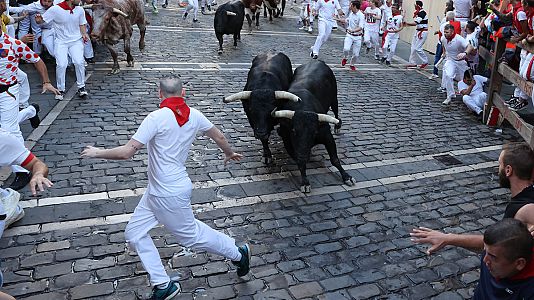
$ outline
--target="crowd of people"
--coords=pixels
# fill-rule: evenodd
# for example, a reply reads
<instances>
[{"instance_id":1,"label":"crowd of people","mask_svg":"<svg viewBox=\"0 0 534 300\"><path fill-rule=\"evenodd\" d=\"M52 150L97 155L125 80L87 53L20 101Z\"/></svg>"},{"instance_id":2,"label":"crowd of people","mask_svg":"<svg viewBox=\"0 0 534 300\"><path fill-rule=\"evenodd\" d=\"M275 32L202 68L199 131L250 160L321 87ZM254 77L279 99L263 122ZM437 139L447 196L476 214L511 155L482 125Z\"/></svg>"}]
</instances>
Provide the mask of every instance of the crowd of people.
<instances>
[{"instance_id":1,"label":"crowd of people","mask_svg":"<svg viewBox=\"0 0 534 300\"><path fill-rule=\"evenodd\" d=\"M185 167L190 148L198 133L202 133L213 140L224 153L223 163L241 160L242 156L234 151L220 130L200 112L186 103L182 82L177 77L165 77L159 83L160 107L145 118L132 138L124 145L109 149L87 146L80 155L85 159L94 158L121 160L130 158L146 145L148 154L148 186L126 227L126 242L137 252L153 286L152 299L170 299L181 291L180 284L167 276L157 249L148 232L160 223L177 238L181 244L192 249L206 251L228 258L237 267L237 276L245 276L250 270L251 250L248 244L237 245L234 239L196 219L191 208L192 184ZM24 216L24 211L19 203L20 195L17 191L28 185L34 195L54 185L48 180L48 167L25 147L19 124L29 119L33 127L39 126L38 105L29 103L29 86L26 74L17 67L21 59L34 65L42 80L43 90L54 93L59 101L65 96L65 72L69 64L74 64L79 97L85 96L85 63L92 61L93 54L89 38L91 14L80 6L80 0L67 0L57 3L45 0L9 7L5 0L0 0L1 23L0 54L0 167L11 166L16 176L10 188L0 188L0 237L6 228ZM512 143L504 147L499 158L499 184L511 190L511 199L506 208L503 220L488 227L483 235L448 234L422 227L414 229L411 235L415 243L430 244L429 255L448 245L457 246L481 252L481 274L473 299L497 299L499 295L513 295L512 299L534 299L534 242L531 233L534 222L534 153L526 143ZM500 61L516 68L523 78L534 80L532 70L534 55L513 46L519 42L533 42L534 0L503 0L499 3L484 1L475 4L470 0L447 1L444 19L435 34L439 35L432 79L439 78L439 66L444 60L440 90L447 94L443 104L449 104L458 94L475 114L480 115L487 97L483 87L488 80L478 62L479 41L485 40L485 45L491 48L492 37L506 37L511 42ZM428 16L422 1L415 1L415 11L412 18L406 18L399 6L391 0L350 1L320 0L309 2L304 1L300 15L304 31L313 31L314 16L317 16L318 35L309 55L317 60L321 46L328 40L333 28L340 26L346 30L341 64L355 70L362 46L379 62L390 65L402 30L407 26L414 26L409 67L426 68L429 60L423 48L428 35ZM45 51L55 58L57 89L51 85L46 67L39 55ZM517 88L513 96L507 103L512 109L520 110L530 103L531 97ZM196 21L199 0L190 0L182 18L192 10ZM0 299L14 299L0 291ZM21 23L16 34L13 24L17 22ZM155 0L150 3L156 11L158 5ZM203 1L203 6L214 4ZM0 271L0 289L3 275ZM9 12L20 14L13 17Z\"/></svg>"}]
</instances>

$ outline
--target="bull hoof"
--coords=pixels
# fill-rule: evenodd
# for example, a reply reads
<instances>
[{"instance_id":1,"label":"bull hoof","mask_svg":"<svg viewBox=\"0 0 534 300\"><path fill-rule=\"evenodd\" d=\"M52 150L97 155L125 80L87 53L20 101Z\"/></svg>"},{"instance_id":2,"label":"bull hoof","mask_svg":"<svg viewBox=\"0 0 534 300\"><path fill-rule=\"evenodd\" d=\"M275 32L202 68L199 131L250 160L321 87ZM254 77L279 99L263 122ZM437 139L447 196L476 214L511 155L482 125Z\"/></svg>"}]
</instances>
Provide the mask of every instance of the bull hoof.
<instances>
[{"instance_id":1,"label":"bull hoof","mask_svg":"<svg viewBox=\"0 0 534 300\"><path fill-rule=\"evenodd\" d=\"M269 20L269 23L272 24L273 24L273 20Z\"/></svg>"},{"instance_id":2,"label":"bull hoof","mask_svg":"<svg viewBox=\"0 0 534 300\"><path fill-rule=\"evenodd\" d=\"M220 49L217 51L218 55L220 55L224 52L222 51L224 50Z\"/></svg>"},{"instance_id":3,"label":"bull hoof","mask_svg":"<svg viewBox=\"0 0 534 300\"><path fill-rule=\"evenodd\" d=\"M234 49L237 49L238 48L237 45L234 45Z\"/></svg>"},{"instance_id":4,"label":"bull hoof","mask_svg":"<svg viewBox=\"0 0 534 300\"><path fill-rule=\"evenodd\" d=\"M334 128L334 133L336 134L340 134L340 128Z\"/></svg>"},{"instance_id":5,"label":"bull hoof","mask_svg":"<svg viewBox=\"0 0 534 300\"><path fill-rule=\"evenodd\" d=\"M306 193L310 193L311 191L311 186L309 185L302 185L300 189L301 189L301 192Z\"/></svg>"},{"instance_id":6,"label":"bull hoof","mask_svg":"<svg viewBox=\"0 0 534 300\"><path fill-rule=\"evenodd\" d=\"M260 26L259 25L255 27L257 28L255 29L260 30Z\"/></svg>"},{"instance_id":7,"label":"bull hoof","mask_svg":"<svg viewBox=\"0 0 534 300\"><path fill-rule=\"evenodd\" d=\"M264 164L269 165L270 165L274 162L273 161L272 157L263 157L263 160Z\"/></svg>"},{"instance_id":8,"label":"bull hoof","mask_svg":"<svg viewBox=\"0 0 534 300\"><path fill-rule=\"evenodd\" d=\"M131 62L127 62L127 67L134 67L134 63L132 60Z\"/></svg>"},{"instance_id":9,"label":"bull hoof","mask_svg":"<svg viewBox=\"0 0 534 300\"><path fill-rule=\"evenodd\" d=\"M344 180L344 184L348 185L349 186L354 186L355 184L355 183L352 177L347 178L349 179Z\"/></svg>"},{"instance_id":10,"label":"bull hoof","mask_svg":"<svg viewBox=\"0 0 534 300\"><path fill-rule=\"evenodd\" d=\"M120 69L118 68L114 68L114 70L113 68L109 74L110 75L114 75L119 73L120 71Z\"/></svg>"}]
</instances>

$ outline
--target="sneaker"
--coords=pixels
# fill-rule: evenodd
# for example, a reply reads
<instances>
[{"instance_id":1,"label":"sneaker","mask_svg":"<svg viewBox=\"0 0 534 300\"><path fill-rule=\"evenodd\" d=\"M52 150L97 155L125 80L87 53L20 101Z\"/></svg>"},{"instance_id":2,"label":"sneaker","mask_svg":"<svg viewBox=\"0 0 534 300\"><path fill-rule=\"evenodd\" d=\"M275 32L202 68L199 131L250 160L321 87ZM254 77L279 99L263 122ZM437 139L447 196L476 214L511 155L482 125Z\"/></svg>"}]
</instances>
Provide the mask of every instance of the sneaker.
<instances>
[{"instance_id":1,"label":"sneaker","mask_svg":"<svg viewBox=\"0 0 534 300\"><path fill-rule=\"evenodd\" d=\"M347 62L347 59L345 58L343 58L341 62L341 66L345 66Z\"/></svg>"},{"instance_id":2,"label":"sneaker","mask_svg":"<svg viewBox=\"0 0 534 300\"><path fill-rule=\"evenodd\" d=\"M157 8L158 7L153 6L152 9L152 13L154 14L158 14L159 12Z\"/></svg>"},{"instance_id":3,"label":"sneaker","mask_svg":"<svg viewBox=\"0 0 534 300\"><path fill-rule=\"evenodd\" d=\"M10 188L5 189L9 194L9 195L3 198L1 198L2 205L3 205L6 216L6 219L15 214L20 198L20 193Z\"/></svg>"},{"instance_id":4,"label":"sneaker","mask_svg":"<svg viewBox=\"0 0 534 300\"><path fill-rule=\"evenodd\" d=\"M63 100L65 95L65 92L63 91L59 91L59 94L55 95L55 100Z\"/></svg>"},{"instance_id":5,"label":"sneaker","mask_svg":"<svg viewBox=\"0 0 534 300\"><path fill-rule=\"evenodd\" d=\"M448 97L441 103L445 105L451 104L449 103L452 101L452 97Z\"/></svg>"},{"instance_id":6,"label":"sneaker","mask_svg":"<svg viewBox=\"0 0 534 300\"><path fill-rule=\"evenodd\" d=\"M420 69L425 69L428 65L428 63L425 63L419 66Z\"/></svg>"},{"instance_id":7,"label":"sneaker","mask_svg":"<svg viewBox=\"0 0 534 300\"><path fill-rule=\"evenodd\" d=\"M184 20L187 18L188 14L188 12L184 12L183 16L182 17L183 21Z\"/></svg>"},{"instance_id":8,"label":"sneaker","mask_svg":"<svg viewBox=\"0 0 534 300\"><path fill-rule=\"evenodd\" d=\"M386 59L385 57L382 57L380 61L381 63L385 63Z\"/></svg>"},{"instance_id":9,"label":"sneaker","mask_svg":"<svg viewBox=\"0 0 534 300\"><path fill-rule=\"evenodd\" d=\"M16 172L15 174L15 178L9 187L10 188L17 191L22 189L23 188L30 182L31 178L31 173L25 172Z\"/></svg>"},{"instance_id":10,"label":"sneaker","mask_svg":"<svg viewBox=\"0 0 534 300\"><path fill-rule=\"evenodd\" d=\"M95 64L94 58L86 58L85 61L89 64Z\"/></svg>"},{"instance_id":11,"label":"sneaker","mask_svg":"<svg viewBox=\"0 0 534 300\"><path fill-rule=\"evenodd\" d=\"M385 61L386 66L391 66L391 62L386 60L386 63Z\"/></svg>"},{"instance_id":12,"label":"sneaker","mask_svg":"<svg viewBox=\"0 0 534 300\"><path fill-rule=\"evenodd\" d=\"M212 10L210 5L207 5L208 12L209 11L211 11Z\"/></svg>"},{"instance_id":13,"label":"sneaker","mask_svg":"<svg viewBox=\"0 0 534 300\"><path fill-rule=\"evenodd\" d=\"M40 125L40 121L41 122L38 114L40 110L40 108L38 104L33 103L29 105L33 106L35 109L36 113L34 117L29 118L32 128L36 128Z\"/></svg>"},{"instance_id":14,"label":"sneaker","mask_svg":"<svg viewBox=\"0 0 534 300\"><path fill-rule=\"evenodd\" d=\"M12 224L23 218L25 216L25 212L21 206L19 205L21 204L17 204L14 211L10 214L8 214L6 213L7 216L5 220L5 228L7 228ZM20 198L20 193L19 196Z\"/></svg>"},{"instance_id":15,"label":"sneaker","mask_svg":"<svg viewBox=\"0 0 534 300\"><path fill-rule=\"evenodd\" d=\"M301 30L307 30L307 27L305 26L303 26L297 29Z\"/></svg>"},{"instance_id":16,"label":"sneaker","mask_svg":"<svg viewBox=\"0 0 534 300\"><path fill-rule=\"evenodd\" d=\"M195 23L199 22L198 19L193 19L193 23Z\"/></svg>"},{"instance_id":17,"label":"sneaker","mask_svg":"<svg viewBox=\"0 0 534 300\"><path fill-rule=\"evenodd\" d=\"M514 104L509 106L510 109L514 111L519 111L527 107L529 104L528 100L524 99L520 99L520 102L518 102Z\"/></svg>"},{"instance_id":18,"label":"sneaker","mask_svg":"<svg viewBox=\"0 0 534 300\"><path fill-rule=\"evenodd\" d=\"M318 55L317 54L313 54L312 58L314 59L318 59Z\"/></svg>"},{"instance_id":19,"label":"sneaker","mask_svg":"<svg viewBox=\"0 0 534 300\"><path fill-rule=\"evenodd\" d=\"M518 97L512 96L510 99L504 100L504 103L507 105L515 105L515 104L520 102L520 98Z\"/></svg>"},{"instance_id":20,"label":"sneaker","mask_svg":"<svg viewBox=\"0 0 534 300\"><path fill-rule=\"evenodd\" d=\"M167 8L167 4L162 4L162 8Z\"/></svg>"},{"instance_id":21,"label":"sneaker","mask_svg":"<svg viewBox=\"0 0 534 300\"><path fill-rule=\"evenodd\" d=\"M446 88L440 87L438 89L437 87L437 92L440 93L446 93Z\"/></svg>"},{"instance_id":22,"label":"sneaker","mask_svg":"<svg viewBox=\"0 0 534 300\"><path fill-rule=\"evenodd\" d=\"M153 288L151 297L149 298L152 300L169 300L181 292L181 287L179 283L175 281L170 281L168 287L164 289L159 289L156 287Z\"/></svg>"},{"instance_id":23,"label":"sneaker","mask_svg":"<svg viewBox=\"0 0 534 300\"><path fill-rule=\"evenodd\" d=\"M377 55L375 55L375 60L379 61L380 59L381 58Z\"/></svg>"},{"instance_id":24,"label":"sneaker","mask_svg":"<svg viewBox=\"0 0 534 300\"><path fill-rule=\"evenodd\" d=\"M353 72L354 71L356 70L356 67L353 65L351 65L350 68Z\"/></svg>"},{"instance_id":25,"label":"sneaker","mask_svg":"<svg viewBox=\"0 0 534 300\"><path fill-rule=\"evenodd\" d=\"M314 32L313 31L313 27L311 26L309 26L308 31L310 33Z\"/></svg>"},{"instance_id":26,"label":"sneaker","mask_svg":"<svg viewBox=\"0 0 534 300\"><path fill-rule=\"evenodd\" d=\"M439 78L439 76L435 74L431 74L433 75L429 76L429 79L433 80L431 79L435 79Z\"/></svg>"},{"instance_id":27,"label":"sneaker","mask_svg":"<svg viewBox=\"0 0 534 300\"><path fill-rule=\"evenodd\" d=\"M245 244L245 245L238 247L238 251L240 252L242 256L240 261L238 262L232 262L236 267L237 265L237 275L241 277L247 275L250 269L250 265L251 255L250 248L248 244Z\"/></svg>"},{"instance_id":28,"label":"sneaker","mask_svg":"<svg viewBox=\"0 0 534 300\"><path fill-rule=\"evenodd\" d=\"M78 89L77 93L79 97L84 97L88 95L88 93L85 88L86 87L82 87Z\"/></svg>"}]
</instances>

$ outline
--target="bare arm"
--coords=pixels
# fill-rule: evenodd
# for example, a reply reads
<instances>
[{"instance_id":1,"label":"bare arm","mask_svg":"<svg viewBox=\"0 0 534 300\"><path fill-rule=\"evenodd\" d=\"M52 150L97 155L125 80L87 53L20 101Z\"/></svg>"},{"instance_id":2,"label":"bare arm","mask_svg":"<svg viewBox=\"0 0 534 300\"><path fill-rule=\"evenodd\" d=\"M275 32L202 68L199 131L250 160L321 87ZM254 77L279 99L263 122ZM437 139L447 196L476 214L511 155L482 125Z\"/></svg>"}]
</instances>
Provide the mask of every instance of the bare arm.
<instances>
[{"instance_id":1,"label":"bare arm","mask_svg":"<svg viewBox=\"0 0 534 300\"><path fill-rule=\"evenodd\" d=\"M412 242L419 244L430 244L431 246L427 249L426 253L430 255L448 245L461 247L474 252L480 252L484 249L483 236L481 235L455 234L447 234L424 227L420 227L412 230L410 234Z\"/></svg>"},{"instance_id":2,"label":"bare arm","mask_svg":"<svg viewBox=\"0 0 534 300\"><path fill-rule=\"evenodd\" d=\"M143 144L134 139L130 139L126 145L119 146L111 149L101 149L96 147L88 146L82 151L81 156L83 158L89 157L90 158L101 158L115 160L126 160L132 158L137 151L143 147Z\"/></svg>"},{"instance_id":3,"label":"bare arm","mask_svg":"<svg viewBox=\"0 0 534 300\"><path fill-rule=\"evenodd\" d=\"M224 153L225 155L224 164L226 165L229 160L233 160L238 161L243 157L242 155L234 152L231 148L227 140L221 131L215 126L212 127L212 128L207 131L206 131L205 135L209 137L214 140L219 147Z\"/></svg>"},{"instance_id":4,"label":"bare arm","mask_svg":"<svg viewBox=\"0 0 534 300\"><path fill-rule=\"evenodd\" d=\"M35 68L39 74L42 80L43 84L43 88L42 93L44 93L48 90L57 95L59 92L51 85L46 66L42 60L40 60L33 64Z\"/></svg>"},{"instance_id":5,"label":"bare arm","mask_svg":"<svg viewBox=\"0 0 534 300\"><path fill-rule=\"evenodd\" d=\"M35 156L29 163L23 166L26 169L32 173L32 176L30 182L30 189L33 195L37 195L37 189L42 192L46 186L48 188L53 185L51 181L47 179L48 175L48 167L40 160Z\"/></svg>"}]
</instances>

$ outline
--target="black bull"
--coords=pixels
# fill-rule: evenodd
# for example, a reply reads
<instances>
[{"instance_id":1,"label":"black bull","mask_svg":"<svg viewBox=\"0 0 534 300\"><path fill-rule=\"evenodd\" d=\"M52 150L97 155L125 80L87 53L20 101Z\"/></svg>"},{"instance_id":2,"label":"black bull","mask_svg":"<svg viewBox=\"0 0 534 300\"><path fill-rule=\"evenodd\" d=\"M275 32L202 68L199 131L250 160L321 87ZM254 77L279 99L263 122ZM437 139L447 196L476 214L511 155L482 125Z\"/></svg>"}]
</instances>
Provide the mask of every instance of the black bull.
<instances>
[{"instance_id":1,"label":"black bull","mask_svg":"<svg viewBox=\"0 0 534 300\"><path fill-rule=\"evenodd\" d=\"M340 171L343 182L348 185L353 185L353 179L343 168L338 157L336 144L330 128L330 123L334 123L337 132L341 126L338 114L337 85L335 76L332 71L324 62L315 60L300 66L295 70L288 92L297 96L302 100L298 102L285 102L278 111L273 112L273 116L280 118L280 127L278 131L283 141L288 154L296 161L302 177L301 191L310 193L311 187L306 174L306 164L309 160L312 147L318 144L324 144L330 158L331 164ZM330 107L336 118L326 115Z\"/></svg>"},{"instance_id":2,"label":"black bull","mask_svg":"<svg viewBox=\"0 0 534 300\"><path fill-rule=\"evenodd\" d=\"M223 51L222 45L223 43L223 34L229 34L233 35L234 41L234 47L237 47L237 41L240 40L240 32L242 28L244 19L244 10L245 6L243 2L239 1L232 2L228 2L221 5L217 8L214 19L214 27L215 33L219 43L219 47L218 52L220 55Z\"/></svg>"},{"instance_id":3,"label":"black bull","mask_svg":"<svg viewBox=\"0 0 534 300\"><path fill-rule=\"evenodd\" d=\"M243 107L256 138L262 142L264 163L268 164L272 162L272 155L268 143L271 132L277 124L277 120L271 116L271 112L288 101L298 101L298 97L291 95L286 92L293 77L291 61L285 54L273 51L269 51L255 57L249 70L246 84L243 92L240 92L227 97L223 101L226 103L241 100Z\"/></svg>"}]
</instances>

